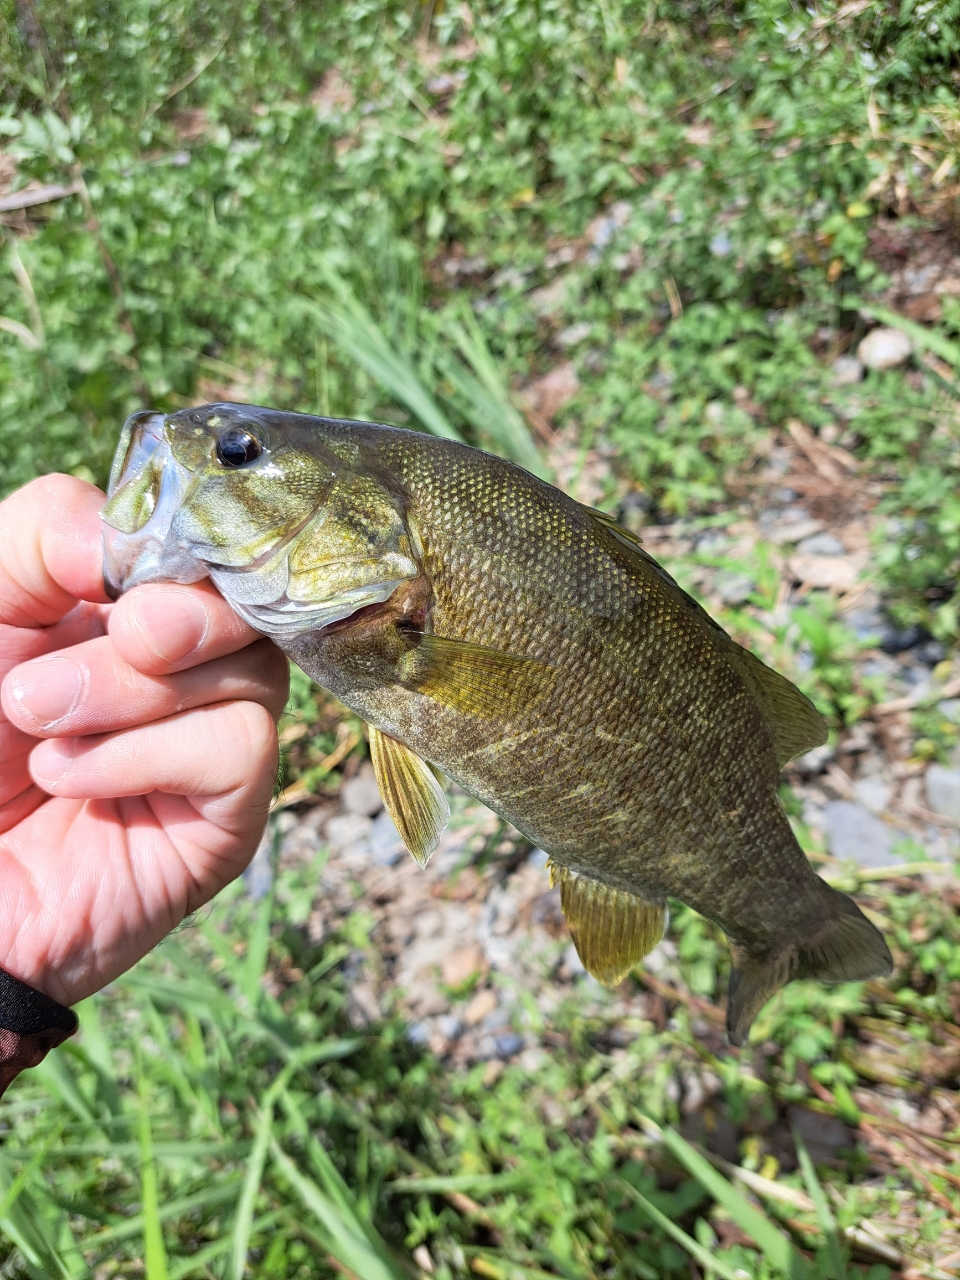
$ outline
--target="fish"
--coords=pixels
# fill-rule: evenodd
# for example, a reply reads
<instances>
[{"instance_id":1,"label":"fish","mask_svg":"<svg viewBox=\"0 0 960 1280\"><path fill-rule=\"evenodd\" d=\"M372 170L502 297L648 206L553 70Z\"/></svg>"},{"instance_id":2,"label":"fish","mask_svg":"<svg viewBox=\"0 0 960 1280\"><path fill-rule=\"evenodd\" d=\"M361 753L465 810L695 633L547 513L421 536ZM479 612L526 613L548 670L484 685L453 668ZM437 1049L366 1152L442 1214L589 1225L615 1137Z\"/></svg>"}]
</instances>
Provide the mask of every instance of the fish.
<instances>
[{"instance_id":1,"label":"fish","mask_svg":"<svg viewBox=\"0 0 960 1280\"><path fill-rule=\"evenodd\" d=\"M616 986L663 937L671 898L692 908L724 930L732 953L725 1028L731 1044L741 1046L765 1001L793 978L837 983L890 975L893 960L881 933L849 896L826 884L810 867L777 795L784 763L826 740L826 724L811 702L790 682L732 639L626 529L513 463L466 445L403 428L222 403L165 414L148 410L130 417L120 437L103 510L105 580L113 597L144 581L196 582L208 576L237 613L368 724L371 760L386 808L416 861L426 866L450 816L444 780L451 779L547 852L550 876L584 967L603 984Z\"/></svg>"}]
</instances>

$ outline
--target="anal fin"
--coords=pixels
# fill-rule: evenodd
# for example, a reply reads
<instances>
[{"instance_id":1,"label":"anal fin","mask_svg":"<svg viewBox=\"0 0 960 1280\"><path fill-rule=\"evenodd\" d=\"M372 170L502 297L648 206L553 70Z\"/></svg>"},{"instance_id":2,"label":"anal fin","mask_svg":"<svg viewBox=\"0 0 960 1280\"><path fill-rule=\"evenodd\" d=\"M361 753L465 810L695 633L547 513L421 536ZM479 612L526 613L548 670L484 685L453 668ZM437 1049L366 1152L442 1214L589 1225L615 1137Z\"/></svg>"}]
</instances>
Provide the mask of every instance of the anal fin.
<instances>
[{"instance_id":1,"label":"anal fin","mask_svg":"<svg viewBox=\"0 0 960 1280\"><path fill-rule=\"evenodd\" d=\"M630 971L662 938L667 922L667 908L664 902L655 902L581 875L551 861L548 865L552 885L560 884L561 907L580 958L586 969L605 986L615 987Z\"/></svg>"},{"instance_id":2,"label":"anal fin","mask_svg":"<svg viewBox=\"0 0 960 1280\"><path fill-rule=\"evenodd\" d=\"M450 817L450 808L442 785L431 767L414 752L396 739L369 725L369 741L372 764L384 804L409 851L421 867L425 867L437 845Z\"/></svg>"}]
</instances>

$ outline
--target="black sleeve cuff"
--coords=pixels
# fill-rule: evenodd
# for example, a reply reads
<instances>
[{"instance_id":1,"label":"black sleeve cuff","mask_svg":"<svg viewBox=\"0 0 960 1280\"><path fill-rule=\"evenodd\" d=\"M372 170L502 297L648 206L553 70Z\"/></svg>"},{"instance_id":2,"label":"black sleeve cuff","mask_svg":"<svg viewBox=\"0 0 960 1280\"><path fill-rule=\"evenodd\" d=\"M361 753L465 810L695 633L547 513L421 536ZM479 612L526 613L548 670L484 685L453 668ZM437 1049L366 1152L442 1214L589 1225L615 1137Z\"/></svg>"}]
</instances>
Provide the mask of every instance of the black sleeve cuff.
<instances>
[{"instance_id":1,"label":"black sleeve cuff","mask_svg":"<svg viewBox=\"0 0 960 1280\"><path fill-rule=\"evenodd\" d=\"M78 1019L72 1011L6 973L0 969L0 1096L22 1070L38 1064L48 1052L74 1033L78 1025Z\"/></svg>"}]
</instances>

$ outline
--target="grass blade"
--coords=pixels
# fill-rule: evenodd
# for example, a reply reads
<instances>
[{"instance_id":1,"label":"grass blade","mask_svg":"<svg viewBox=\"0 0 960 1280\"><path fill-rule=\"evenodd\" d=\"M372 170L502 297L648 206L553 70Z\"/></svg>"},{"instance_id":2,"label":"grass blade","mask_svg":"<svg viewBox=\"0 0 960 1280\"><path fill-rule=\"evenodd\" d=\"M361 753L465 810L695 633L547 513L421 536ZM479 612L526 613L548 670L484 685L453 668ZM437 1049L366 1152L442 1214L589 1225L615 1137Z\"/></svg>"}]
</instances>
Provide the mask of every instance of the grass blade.
<instances>
[{"instance_id":1,"label":"grass blade","mask_svg":"<svg viewBox=\"0 0 960 1280\"><path fill-rule=\"evenodd\" d=\"M482 331L470 306L464 305L460 310L461 319L444 327L444 336L450 339L473 370L474 377L453 357L438 351L435 360L458 394L457 407L483 438L487 436L497 447L497 451L544 478L548 471L534 443L524 419L511 400L499 368L488 348Z\"/></svg>"},{"instance_id":2,"label":"grass blade","mask_svg":"<svg viewBox=\"0 0 960 1280\"><path fill-rule=\"evenodd\" d=\"M273 911L274 891L271 883L271 888L262 901L248 945L241 978L241 989L246 997L251 1009L256 1009L258 1003L269 954L270 928Z\"/></svg>"},{"instance_id":3,"label":"grass blade","mask_svg":"<svg viewBox=\"0 0 960 1280\"><path fill-rule=\"evenodd\" d=\"M333 286L340 296L338 301L326 300L322 303L303 298L301 303L327 336L338 345L346 355L362 368L396 400L410 410L423 426L432 434L454 440L462 440L462 436L450 422L430 392L424 387L412 362L392 346L373 318L340 280Z\"/></svg>"},{"instance_id":4,"label":"grass blade","mask_svg":"<svg viewBox=\"0 0 960 1280\"><path fill-rule=\"evenodd\" d=\"M726 1280L740 1280L741 1273L718 1258L673 1222L635 1188L624 1180L620 1179L620 1185L654 1222L669 1235L695 1260L709 1272L714 1272Z\"/></svg>"},{"instance_id":5,"label":"grass blade","mask_svg":"<svg viewBox=\"0 0 960 1280\"><path fill-rule=\"evenodd\" d=\"M272 1135L274 1115L274 1102L271 1098L269 1103L265 1102L258 1123L254 1143L237 1209L233 1232L229 1275L232 1280L243 1280L254 1216L255 1201L260 1189L270 1140Z\"/></svg>"},{"instance_id":6,"label":"grass blade","mask_svg":"<svg viewBox=\"0 0 960 1280\"><path fill-rule=\"evenodd\" d=\"M806 1260L796 1249L788 1237L759 1209L752 1204L674 1129L664 1128L662 1134L663 1143L671 1152L731 1216L742 1231L753 1239L769 1263L794 1280L810 1276L810 1270Z\"/></svg>"},{"instance_id":7,"label":"grass blade","mask_svg":"<svg viewBox=\"0 0 960 1280\"><path fill-rule=\"evenodd\" d=\"M795 1125L793 1135L803 1179L814 1206L818 1222L826 1244L827 1280L845 1280L847 1273L847 1264L834 1217L806 1146Z\"/></svg>"},{"instance_id":8,"label":"grass blade","mask_svg":"<svg viewBox=\"0 0 960 1280\"><path fill-rule=\"evenodd\" d=\"M391 1266L375 1252L365 1235L362 1226L355 1218L351 1221L338 1209L313 1180L306 1176L284 1152L275 1138L271 1136L270 1145L275 1162L302 1202L318 1223L326 1240L331 1254L344 1266L365 1280L405 1280L401 1272Z\"/></svg>"},{"instance_id":9,"label":"grass blade","mask_svg":"<svg viewBox=\"0 0 960 1280\"><path fill-rule=\"evenodd\" d=\"M167 1258L159 1209L159 1197L156 1164L152 1147L152 1139L145 1079L141 1063L139 1132L141 1155L142 1209L144 1221L144 1259L146 1280L168 1280Z\"/></svg>"}]
</instances>

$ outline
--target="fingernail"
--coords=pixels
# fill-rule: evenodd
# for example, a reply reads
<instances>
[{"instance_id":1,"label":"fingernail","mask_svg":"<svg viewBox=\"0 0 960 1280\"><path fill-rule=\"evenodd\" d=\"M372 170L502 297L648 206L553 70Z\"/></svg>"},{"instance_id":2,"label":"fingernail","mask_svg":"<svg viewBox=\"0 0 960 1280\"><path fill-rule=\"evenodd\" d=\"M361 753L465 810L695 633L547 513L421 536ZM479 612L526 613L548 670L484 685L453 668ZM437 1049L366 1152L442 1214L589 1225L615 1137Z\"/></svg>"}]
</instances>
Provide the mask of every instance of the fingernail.
<instances>
[{"instance_id":1,"label":"fingernail","mask_svg":"<svg viewBox=\"0 0 960 1280\"><path fill-rule=\"evenodd\" d=\"M71 714L79 703L85 685L84 671L72 660L57 655L33 661L25 666L21 675L16 676L11 692L16 703L41 728L48 728Z\"/></svg>"},{"instance_id":2,"label":"fingernail","mask_svg":"<svg viewBox=\"0 0 960 1280\"><path fill-rule=\"evenodd\" d=\"M72 770L79 748L79 742L77 738L50 739L40 744L32 753L30 767L31 774L37 784L47 790L55 789Z\"/></svg>"},{"instance_id":3,"label":"fingernail","mask_svg":"<svg viewBox=\"0 0 960 1280\"><path fill-rule=\"evenodd\" d=\"M130 607L132 620L146 646L165 663L175 663L187 657L199 647L206 635L209 619L202 601L190 592L166 589L162 591L150 591L131 598Z\"/></svg>"}]
</instances>

